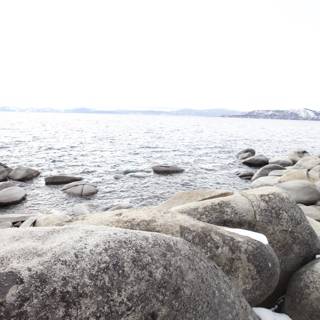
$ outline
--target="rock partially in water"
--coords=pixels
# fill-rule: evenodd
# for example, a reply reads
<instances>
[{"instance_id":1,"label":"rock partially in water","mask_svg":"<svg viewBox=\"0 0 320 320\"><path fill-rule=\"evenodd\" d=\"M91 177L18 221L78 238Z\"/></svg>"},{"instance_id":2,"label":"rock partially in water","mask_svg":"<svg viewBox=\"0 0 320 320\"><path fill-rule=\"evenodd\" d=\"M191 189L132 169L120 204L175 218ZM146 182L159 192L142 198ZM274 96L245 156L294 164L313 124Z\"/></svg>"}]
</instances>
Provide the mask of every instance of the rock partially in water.
<instances>
[{"instance_id":1,"label":"rock partially in water","mask_svg":"<svg viewBox=\"0 0 320 320\"><path fill-rule=\"evenodd\" d=\"M0 182L2 181L6 181L8 178L8 176L11 171L11 169L7 166L4 164L0 163Z\"/></svg>"},{"instance_id":2,"label":"rock partially in water","mask_svg":"<svg viewBox=\"0 0 320 320\"><path fill-rule=\"evenodd\" d=\"M28 319L44 320L53 315L57 319L101 319L124 320L134 319L181 320L232 320L259 320L239 291L235 289L225 274L198 250L184 240L159 234L103 227L78 227L51 228L7 229L0 233L0 283L5 284L0 287L0 318L13 320Z\"/></svg>"},{"instance_id":3,"label":"rock partially in water","mask_svg":"<svg viewBox=\"0 0 320 320\"><path fill-rule=\"evenodd\" d=\"M237 174L239 177L240 178L246 180L252 180L250 179L254 176L254 172L252 171L251 171L245 170L247 171L242 171Z\"/></svg>"},{"instance_id":4,"label":"rock partially in water","mask_svg":"<svg viewBox=\"0 0 320 320\"><path fill-rule=\"evenodd\" d=\"M269 164L277 164L283 167L285 167L292 166L293 164L293 163L290 159L284 158L273 158L269 160Z\"/></svg>"},{"instance_id":5,"label":"rock partially in water","mask_svg":"<svg viewBox=\"0 0 320 320\"><path fill-rule=\"evenodd\" d=\"M280 280L274 296L278 297L284 293L288 280L293 273L306 263L313 259L316 254L320 252L320 244L319 239L313 230L303 212L290 198L285 192L276 187L265 187L244 191L230 196L188 204L170 209L174 212L185 214L201 221L217 225L246 229L264 234L268 239L271 246L274 250L279 258L281 270Z\"/></svg>"},{"instance_id":6,"label":"rock partially in water","mask_svg":"<svg viewBox=\"0 0 320 320\"><path fill-rule=\"evenodd\" d=\"M8 177L13 180L20 181L26 181L31 180L36 177L39 176L40 172L37 170L31 168L20 166L11 171Z\"/></svg>"},{"instance_id":7,"label":"rock partially in water","mask_svg":"<svg viewBox=\"0 0 320 320\"><path fill-rule=\"evenodd\" d=\"M262 167L268 164L269 163L269 159L266 156L262 155L257 155L250 157L242 161L242 163L248 166L255 167Z\"/></svg>"},{"instance_id":8,"label":"rock partially in water","mask_svg":"<svg viewBox=\"0 0 320 320\"><path fill-rule=\"evenodd\" d=\"M289 194L292 199L297 203L307 205L312 205L316 203L320 200L320 193L316 187L315 184L308 181L300 180L291 180L293 181L282 182L284 183L279 183L277 186Z\"/></svg>"},{"instance_id":9,"label":"rock partially in water","mask_svg":"<svg viewBox=\"0 0 320 320\"><path fill-rule=\"evenodd\" d=\"M0 191L0 207L3 206L11 205L20 203L21 202L26 198L26 193L22 188L18 187L10 187Z\"/></svg>"},{"instance_id":10,"label":"rock partially in water","mask_svg":"<svg viewBox=\"0 0 320 320\"><path fill-rule=\"evenodd\" d=\"M306 156L308 156L310 155L309 152L303 149L298 149L300 150L296 150L289 153L288 158L290 160L294 163L293 164L297 163L300 159Z\"/></svg>"},{"instance_id":11,"label":"rock partially in water","mask_svg":"<svg viewBox=\"0 0 320 320\"><path fill-rule=\"evenodd\" d=\"M258 305L264 301L273 291L278 283L280 271L278 259L271 247L247 236L243 236L233 232L233 229L228 229L201 222L190 217L183 215L168 213L159 211L159 207L153 208L116 211L108 214L90 214L80 218L76 223L102 225L137 230L141 230L162 233L184 239L199 249L212 261L218 265L231 280L234 285L241 289L245 297L251 305Z\"/></svg>"},{"instance_id":12,"label":"rock partially in water","mask_svg":"<svg viewBox=\"0 0 320 320\"><path fill-rule=\"evenodd\" d=\"M6 189L10 187L14 187L17 186L17 183L12 181L6 181L4 182L0 182L0 191Z\"/></svg>"},{"instance_id":13,"label":"rock partially in water","mask_svg":"<svg viewBox=\"0 0 320 320\"><path fill-rule=\"evenodd\" d=\"M237 154L237 158L240 160L243 160L253 156L256 154L255 150L251 148L247 148L243 150L242 150Z\"/></svg>"},{"instance_id":14,"label":"rock partially in water","mask_svg":"<svg viewBox=\"0 0 320 320\"><path fill-rule=\"evenodd\" d=\"M175 174L184 172L184 169L181 168L177 166L173 165L157 165L152 167L153 172L157 174L167 175L171 174Z\"/></svg>"},{"instance_id":15,"label":"rock partially in water","mask_svg":"<svg viewBox=\"0 0 320 320\"><path fill-rule=\"evenodd\" d=\"M297 272L294 275L290 280L285 298L285 302L284 311L294 320L319 320L320 316L320 259L316 259L305 266Z\"/></svg>"},{"instance_id":16,"label":"rock partially in water","mask_svg":"<svg viewBox=\"0 0 320 320\"><path fill-rule=\"evenodd\" d=\"M256 188L268 186L273 186L277 185L279 181L279 177L277 176L267 176L265 177L261 177L255 180L251 183L251 186L252 188Z\"/></svg>"},{"instance_id":17,"label":"rock partially in water","mask_svg":"<svg viewBox=\"0 0 320 320\"><path fill-rule=\"evenodd\" d=\"M83 178L79 177L64 175L52 175L54 176L49 176L45 178L45 184L48 185L61 185L70 183L78 181L81 181L82 179Z\"/></svg>"},{"instance_id":18,"label":"rock partially in water","mask_svg":"<svg viewBox=\"0 0 320 320\"><path fill-rule=\"evenodd\" d=\"M256 172L252 178L252 182L253 181L261 177L264 177L269 175L269 173L275 170L284 170L285 168L277 164L269 164L261 168Z\"/></svg>"},{"instance_id":19,"label":"rock partially in water","mask_svg":"<svg viewBox=\"0 0 320 320\"><path fill-rule=\"evenodd\" d=\"M85 182L81 181L76 181L78 182L75 182L65 185L61 190L68 194L76 196L85 197L93 195L97 193L98 191L98 189L94 186Z\"/></svg>"}]
</instances>

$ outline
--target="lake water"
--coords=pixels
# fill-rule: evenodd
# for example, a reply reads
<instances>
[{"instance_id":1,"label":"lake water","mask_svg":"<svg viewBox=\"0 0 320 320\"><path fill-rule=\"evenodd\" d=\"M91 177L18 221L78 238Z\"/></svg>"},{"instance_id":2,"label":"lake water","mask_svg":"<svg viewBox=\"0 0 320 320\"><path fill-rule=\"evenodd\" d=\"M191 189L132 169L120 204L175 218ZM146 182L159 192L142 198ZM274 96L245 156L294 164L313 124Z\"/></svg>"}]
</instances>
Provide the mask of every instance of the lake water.
<instances>
[{"instance_id":1,"label":"lake water","mask_svg":"<svg viewBox=\"0 0 320 320\"><path fill-rule=\"evenodd\" d=\"M89 114L0 113L0 161L12 167L21 165L33 167L41 171L41 176L25 184L28 195L26 201L18 205L6 208L0 208L0 213L29 213L46 212L46 209L69 210L82 203L87 203L102 210L118 203L126 203L136 207L157 204L179 191L201 188L224 188L229 189L246 188L249 183L239 179L234 172L243 167L235 158L235 154L243 148L252 147L269 157L283 155L294 149L304 148L315 154L320 154L320 123L308 121L265 120L247 119L161 116ZM87 181L96 185L99 189L98 194L89 199L81 199L69 196L60 191L61 186L45 186L44 181L45 176L59 173L81 176ZM155 175L149 170L154 164L177 164L185 169L185 173L169 176ZM121 175L125 169L141 169L147 171L136 175ZM114 179L118 174L121 179Z\"/></svg>"}]
</instances>

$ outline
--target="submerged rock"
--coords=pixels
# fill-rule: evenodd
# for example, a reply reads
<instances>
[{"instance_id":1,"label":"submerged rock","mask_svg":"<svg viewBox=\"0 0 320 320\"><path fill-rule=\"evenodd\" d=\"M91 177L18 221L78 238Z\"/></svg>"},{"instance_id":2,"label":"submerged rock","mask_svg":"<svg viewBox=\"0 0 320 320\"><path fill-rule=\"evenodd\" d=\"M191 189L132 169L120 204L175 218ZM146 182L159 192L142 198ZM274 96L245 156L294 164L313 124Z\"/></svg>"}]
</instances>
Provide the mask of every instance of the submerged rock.
<instances>
[{"instance_id":1,"label":"submerged rock","mask_svg":"<svg viewBox=\"0 0 320 320\"><path fill-rule=\"evenodd\" d=\"M80 177L71 176L63 175L55 175L53 176L49 176L45 178L45 184L48 185L59 185L66 184L78 181L80 181L83 179Z\"/></svg>"},{"instance_id":2,"label":"submerged rock","mask_svg":"<svg viewBox=\"0 0 320 320\"><path fill-rule=\"evenodd\" d=\"M11 205L20 203L21 202L25 199L26 195L26 193L22 188L18 187L10 187L0 191L0 207L3 206Z\"/></svg>"},{"instance_id":3,"label":"submerged rock","mask_svg":"<svg viewBox=\"0 0 320 320\"><path fill-rule=\"evenodd\" d=\"M0 233L0 280L2 284L0 292L0 318L13 320L30 319L45 320L52 314L57 319L101 319L124 320L136 319L181 320L259 320L238 290L234 288L225 274L189 243L180 239L159 234L101 227L78 227L72 228L47 228L7 229Z\"/></svg>"},{"instance_id":4,"label":"submerged rock","mask_svg":"<svg viewBox=\"0 0 320 320\"><path fill-rule=\"evenodd\" d=\"M71 183L70 183L64 186L61 190L68 194L76 196L84 197L93 195L97 193L98 191L98 189L94 186L85 182L79 181Z\"/></svg>"},{"instance_id":5,"label":"submerged rock","mask_svg":"<svg viewBox=\"0 0 320 320\"><path fill-rule=\"evenodd\" d=\"M173 165L157 165L152 167L153 172L157 174L165 174L163 175L179 173L185 172L183 171L185 170L177 166Z\"/></svg>"},{"instance_id":6,"label":"submerged rock","mask_svg":"<svg viewBox=\"0 0 320 320\"><path fill-rule=\"evenodd\" d=\"M8 177L13 180L20 181L27 181L39 176L40 172L34 169L26 167L20 166L11 171Z\"/></svg>"},{"instance_id":7,"label":"submerged rock","mask_svg":"<svg viewBox=\"0 0 320 320\"><path fill-rule=\"evenodd\" d=\"M269 159L263 155L256 155L251 157L250 157L242 161L242 163L248 166L255 167L262 167L268 164L269 163Z\"/></svg>"},{"instance_id":8,"label":"submerged rock","mask_svg":"<svg viewBox=\"0 0 320 320\"><path fill-rule=\"evenodd\" d=\"M284 309L287 314L294 320L319 320L320 310L320 259L316 259L305 266L293 275L289 283L285 298L285 304Z\"/></svg>"}]
</instances>

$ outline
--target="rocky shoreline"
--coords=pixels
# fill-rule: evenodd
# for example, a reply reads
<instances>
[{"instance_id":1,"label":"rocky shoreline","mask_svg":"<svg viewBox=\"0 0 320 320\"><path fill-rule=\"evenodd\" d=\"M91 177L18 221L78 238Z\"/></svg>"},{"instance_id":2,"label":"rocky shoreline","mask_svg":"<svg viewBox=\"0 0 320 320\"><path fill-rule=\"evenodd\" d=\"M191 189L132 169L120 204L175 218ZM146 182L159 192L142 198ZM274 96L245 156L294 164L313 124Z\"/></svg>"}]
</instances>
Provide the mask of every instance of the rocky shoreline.
<instances>
[{"instance_id":1,"label":"rocky shoreline","mask_svg":"<svg viewBox=\"0 0 320 320\"><path fill-rule=\"evenodd\" d=\"M27 216L3 215L0 219L0 319L138 319L261 320L271 319L314 320L319 319L320 261L317 257L320 253L320 157L311 155L305 150L294 151L284 158L270 159L250 148L236 154L244 167L243 171L238 172L239 178L248 180L248 189L236 191L222 190L198 190L179 193L158 206L100 212L69 214L59 212ZM5 164L0 165L0 205L13 205L27 197L20 182L38 177L40 173L34 169L22 167L11 169ZM47 185L63 185L61 190L71 195L86 197L98 192L97 187L85 182L81 178L63 175L44 178ZM174 166L158 166L153 172L160 174L181 174L184 169Z\"/></svg>"}]
</instances>

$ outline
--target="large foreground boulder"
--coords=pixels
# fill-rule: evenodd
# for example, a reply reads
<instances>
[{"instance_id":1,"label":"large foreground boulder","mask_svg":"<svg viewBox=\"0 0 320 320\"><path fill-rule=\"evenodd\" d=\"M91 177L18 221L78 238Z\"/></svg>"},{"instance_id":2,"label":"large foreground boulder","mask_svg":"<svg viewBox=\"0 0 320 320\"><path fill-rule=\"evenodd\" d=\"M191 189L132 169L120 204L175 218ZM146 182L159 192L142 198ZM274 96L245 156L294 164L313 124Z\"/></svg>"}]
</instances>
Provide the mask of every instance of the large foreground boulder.
<instances>
[{"instance_id":1,"label":"large foreground boulder","mask_svg":"<svg viewBox=\"0 0 320 320\"><path fill-rule=\"evenodd\" d=\"M224 228L201 222L185 215L158 212L159 208L148 208L146 209L120 210L108 214L100 213L92 213L78 218L76 223L101 225L163 233L184 239L199 249L214 263L218 265L231 280L233 284L239 288L243 293L250 305L255 306L263 302L273 291L278 283L280 271L279 262L277 257L271 247L266 244L246 236L239 235L238 230ZM250 232L244 231L246 235L250 234Z\"/></svg>"},{"instance_id":2,"label":"large foreground boulder","mask_svg":"<svg viewBox=\"0 0 320 320\"><path fill-rule=\"evenodd\" d=\"M279 258L281 271L279 284L276 293L278 296L284 293L288 281L291 275L302 266L313 259L316 254L320 252L320 243L316 234L313 230L303 212L285 192L275 187L264 187L245 191L229 196L215 199L192 203L170 209L174 212L188 215L201 221L216 225L247 229L264 234L268 239L271 246L274 250Z\"/></svg>"},{"instance_id":3,"label":"large foreground boulder","mask_svg":"<svg viewBox=\"0 0 320 320\"><path fill-rule=\"evenodd\" d=\"M316 259L305 266L297 272L295 274L290 281L287 291L285 299L285 312L294 320L319 320L320 318L320 260Z\"/></svg>"},{"instance_id":4,"label":"large foreground boulder","mask_svg":"<svg viewBox=\"0 0 320 320\"><path fill-rule=\"evenodd\" d=\"M40 172L37 170L31 168L20 166L11 171L8 177L13 180L20 181L27 181L39 176Z\"/></svg>"},{"instance_id":5,"label":"large foreground boulder","mask_svg":"<svg viewBox=\"0 0 320 320\"><path fill-rule=\"evenodd\" d=\"M74 228L47 228L7 229L0 233L0 284L0 319L22 320L33 319L101 319L124 320L140 319L177 320L193 319L204 320L254 320L258 319L239 291L233 287L225 274L216 266L208 261L206 257L184 240L159 234L101 227L78 227Z\"/></svg>"}]
</instances>

